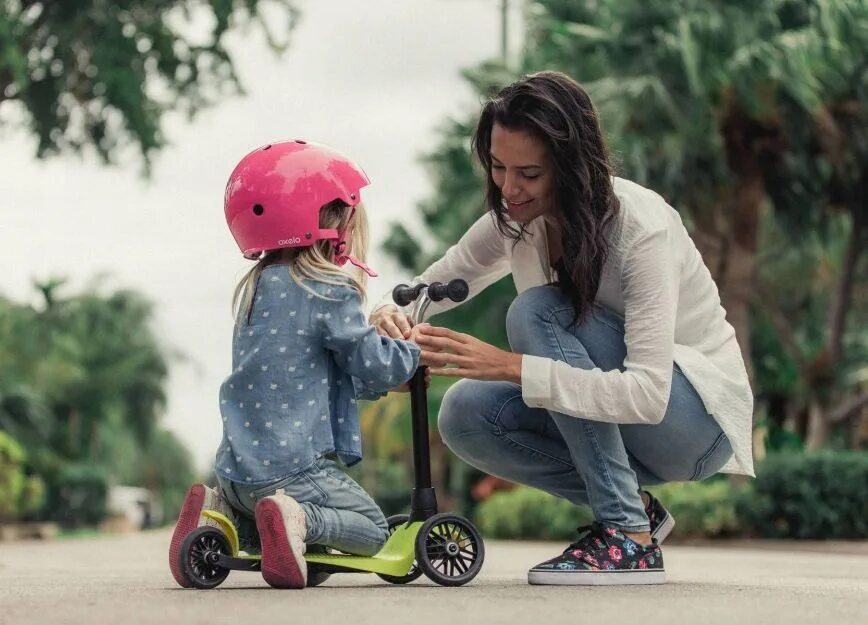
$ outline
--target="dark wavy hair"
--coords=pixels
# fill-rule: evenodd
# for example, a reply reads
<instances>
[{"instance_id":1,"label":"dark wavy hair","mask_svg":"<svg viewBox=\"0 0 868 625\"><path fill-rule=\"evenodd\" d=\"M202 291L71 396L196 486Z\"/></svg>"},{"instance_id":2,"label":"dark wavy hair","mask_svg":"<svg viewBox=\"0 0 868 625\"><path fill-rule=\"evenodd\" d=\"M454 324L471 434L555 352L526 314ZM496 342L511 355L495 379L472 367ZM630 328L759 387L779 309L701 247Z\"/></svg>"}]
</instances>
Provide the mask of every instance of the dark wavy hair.
<instances>
[{"instance_id":1,"label":"dark wavy hair","mask_svg":"<svg viewBox=\"0 0 868 625\"><path fill-rule=\"evenodd\" d=\"M572 302L575 314L573 324L584 320L593 305L599 286L602 269L609 252L606 228L620 209L612 184L613 170L596 110L586 91L573 79L559 72L546 71L529 75L507 86L485 104L472 139L472 150L483 166L487 175L486 205L494 213L501 233L517 242L527 232L523 223L519 229L507 222L501 192L491 176L491 135L495 123L511 130L525 131L543 142L547 148L554 174L553 209L562 232L563 264L565 271L559 272L559 286Z\"/></svg>"}]
</instances>

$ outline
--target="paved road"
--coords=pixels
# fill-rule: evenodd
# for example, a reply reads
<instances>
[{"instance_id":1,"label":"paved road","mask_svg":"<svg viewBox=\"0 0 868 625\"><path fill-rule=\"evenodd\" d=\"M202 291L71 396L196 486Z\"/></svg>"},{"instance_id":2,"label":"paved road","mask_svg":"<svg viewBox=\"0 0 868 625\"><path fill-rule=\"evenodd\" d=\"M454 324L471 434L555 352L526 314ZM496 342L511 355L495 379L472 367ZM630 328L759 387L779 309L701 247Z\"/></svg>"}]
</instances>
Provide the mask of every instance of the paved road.
<instances>
[{"instance_id":1,"label":"paved road","mask_svg":"<svg viewBox=\"0 0 868 625\"><path fill-rule=\"evenodd\" d=\"M47 542L0 543L0 625L64 624L89 625L150 623L292 625L322 623L347 625L508 624L620 624L633 617L642 625L718 624L739 625L758 623L868 625L868 556L862 555L769 549L669 546L664 550L669 582L664 586L620 588L534 587L526 585L526 568L557 553L561 545L487 541L486 565L475 581L463 588L439 588L423 578L407 586L391 586L370 575L335 575L324 586L298 591L271 590L256 573L233 573L217 591L196 591L177 588L166 565L169 531L163 530L138 534Z\"/></svg>"}]
</instances>

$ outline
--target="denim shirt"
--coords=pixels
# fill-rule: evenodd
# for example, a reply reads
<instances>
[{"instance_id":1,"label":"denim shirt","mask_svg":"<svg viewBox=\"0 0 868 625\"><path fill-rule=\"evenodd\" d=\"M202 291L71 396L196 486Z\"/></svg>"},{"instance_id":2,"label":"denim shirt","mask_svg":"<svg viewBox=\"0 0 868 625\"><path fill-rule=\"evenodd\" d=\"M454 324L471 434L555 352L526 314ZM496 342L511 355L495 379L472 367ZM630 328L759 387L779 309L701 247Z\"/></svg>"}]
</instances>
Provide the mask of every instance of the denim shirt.
<instances>
[{"instance_id":1,"label":"denim shirt","mask_svg":"<svg viewBox=\"0 0 868 625\"><path fill-rule=\"evenodd\" d=\"M215 471L228 480L253 484L267 482L305 470L322 456L334 454L348 467L362 459L357 399L375 399L411 378L418 365L420 348L411 342L379 336L365 318L359 293L349 286L307 280L305 284L322 297L314 295L295 283L284 265L270 265L261 272L249 318L236 320L233 336L232 372L220 387L220 407L223 423L223 438L216 456Z\"/></svg>"}]
</instances>

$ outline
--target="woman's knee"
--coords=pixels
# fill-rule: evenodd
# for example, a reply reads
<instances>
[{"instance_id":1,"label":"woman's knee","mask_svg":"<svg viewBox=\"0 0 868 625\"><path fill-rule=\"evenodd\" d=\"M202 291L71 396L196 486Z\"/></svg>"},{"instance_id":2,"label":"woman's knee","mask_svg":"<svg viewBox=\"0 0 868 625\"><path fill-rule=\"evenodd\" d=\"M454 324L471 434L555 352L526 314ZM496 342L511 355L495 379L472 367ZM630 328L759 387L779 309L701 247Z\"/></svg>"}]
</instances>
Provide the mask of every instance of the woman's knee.
<instances>
[{"instance_id":1,"label":"woman's knee","mask_svg":"<svg viewBox=\"0 0 868 625\"><path fill-rule=\"evenodd\" d=\"M442 400L438 417L438 428L444 442L451 448L462 437L471 432L477 432L484 429L485 395L480 381L463 379L449 387Z\"/></svg>"},{"instance_id":2,"label":"woman's knee","mask_svg":"<svg viewBox=\"0 0 868 625\"><path fill-rule=\"evenodd\" d=\"M528 289L519 294L512 302L507 312L506 321L507 336L511 349L518 353L534 354L534 346L538 344L538 335L542 328L542 324L548 321L553 311L564 308L570 308L571 305L559 288L551 286L537 286Z\"/></svg>"}]
</instances>

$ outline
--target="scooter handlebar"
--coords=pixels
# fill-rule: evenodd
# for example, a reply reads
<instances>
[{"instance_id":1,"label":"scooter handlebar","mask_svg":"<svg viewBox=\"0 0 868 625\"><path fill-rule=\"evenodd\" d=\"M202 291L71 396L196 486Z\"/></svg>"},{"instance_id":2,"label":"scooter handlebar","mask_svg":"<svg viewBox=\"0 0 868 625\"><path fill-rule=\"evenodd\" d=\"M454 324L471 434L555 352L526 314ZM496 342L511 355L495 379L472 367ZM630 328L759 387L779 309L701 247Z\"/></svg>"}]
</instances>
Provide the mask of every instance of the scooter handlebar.
<instances>
[{"instance_id":1,"label":"scooter handlebar","mask_svg":"<svg viewBox=\"0 0 868 625\"><path fill-rule=\"evenodd\" d=\"M433 301L440 301L447 298L455 302L460 302L465 300L469 293L469 287L466 281L462 279L453 279L447 284L443 284L439 282L434 282L429 285L425 283L420 283L415 285L399 284L393 289L392 296L393 301L399 306L406 306L417 299L421 294L424 289L427 289L427 296Z\"/></svg>"}]
</instances>

